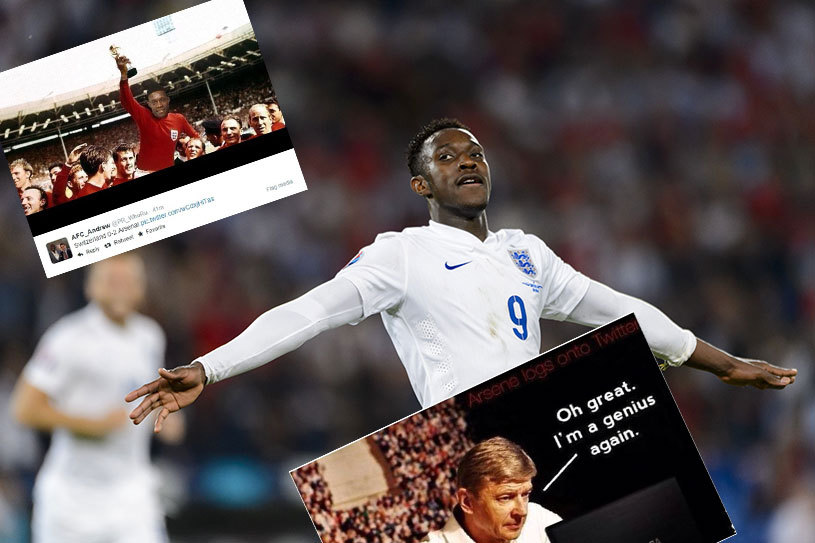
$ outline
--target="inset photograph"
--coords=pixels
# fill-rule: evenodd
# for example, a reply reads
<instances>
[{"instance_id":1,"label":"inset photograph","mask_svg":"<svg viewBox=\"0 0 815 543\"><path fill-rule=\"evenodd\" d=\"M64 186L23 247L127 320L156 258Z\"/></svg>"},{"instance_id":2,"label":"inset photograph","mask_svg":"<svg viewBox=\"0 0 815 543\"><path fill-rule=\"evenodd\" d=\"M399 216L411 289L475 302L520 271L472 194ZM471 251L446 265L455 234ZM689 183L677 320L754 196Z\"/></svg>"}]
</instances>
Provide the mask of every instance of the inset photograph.
<instances>
[{"instance_id":1,"label":"inset photograph","mask_svg":"<svg viewBox=\"0 0 815 543\"><path fill-rule=\"evenodd\" d=\"M47 245L47 249L49 257L52 263L58 263L74 257L67 239L62 237L61 239L50 242Z\"/></svg>"},{"instance_id":2,"label":"inset photograph","mask_svg":"<svg viewBox=\"0 0 815 543\"><path fill-rule=\"evenodd\" d=\"M284 197L306 189L281 108L247 12L242 0L214 0L0 73L0 139L22 207L37 243L60 236L70 238L90 256L81 266ZM42 260L47 276L68 271L69 267L52 268L50 259ZM234 180L239 179L242 191L234 191Z\"/></svg>"},{"instance_id":3,"label":"inset photograph","mask_svg":"<svg viewBox=\"0 0 815 543\"><path fill-rule=\"evenodd\" d=\"M657 541L664 543L716 543L736 533L634 316L629 315L565 344L496 377L293 470L291 474L322 543L412 543L492 543L499 541L526 543L621 543Z\"/></svg>"}]
</instances>

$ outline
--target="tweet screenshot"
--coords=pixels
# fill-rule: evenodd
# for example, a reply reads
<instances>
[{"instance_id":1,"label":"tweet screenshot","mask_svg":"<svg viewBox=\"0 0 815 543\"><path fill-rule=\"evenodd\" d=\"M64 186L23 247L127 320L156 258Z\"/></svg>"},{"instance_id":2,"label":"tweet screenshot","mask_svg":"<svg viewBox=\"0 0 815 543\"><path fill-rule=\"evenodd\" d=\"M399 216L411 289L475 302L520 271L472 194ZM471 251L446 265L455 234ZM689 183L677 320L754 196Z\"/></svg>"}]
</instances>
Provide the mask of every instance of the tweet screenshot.
<instances>
[{"instance_id":1,"label":"tweet screenshot","mask_svg":"<svg viewBox=\"0 0 815 543\"><path fill-rule=\"evenodd\" d=\"M271 82L243 0L213 0L1 73L0 81L0 141L14 184L47 278L274 201L307 189L277 96Z\"/></svg>"},{"instance_id":2,"label":"tweet screenshot","mask_svg":"<svg viewBox=\"0 0 815 543\"><path fill-rule=\"evenodd\" d=\"M388 536L382 541L433 542L482 540L545 541L553 543L629 543L633 541L672 543L714 543L734 535L734 529L635 317L631 314L570 341L518 367L297 468L290 473L322 542L346 541L369 534Z\"/></svg>"}]
</instances>

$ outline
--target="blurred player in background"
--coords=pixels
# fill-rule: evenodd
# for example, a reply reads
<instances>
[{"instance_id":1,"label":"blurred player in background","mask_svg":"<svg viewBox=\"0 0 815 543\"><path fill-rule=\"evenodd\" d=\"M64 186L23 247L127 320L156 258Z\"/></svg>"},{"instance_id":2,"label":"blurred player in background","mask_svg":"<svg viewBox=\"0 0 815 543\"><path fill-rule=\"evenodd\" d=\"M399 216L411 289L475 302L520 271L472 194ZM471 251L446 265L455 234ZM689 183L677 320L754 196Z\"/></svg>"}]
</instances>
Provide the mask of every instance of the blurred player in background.
<instances>
[{"instance_id":1,"label":"blurred player in background","mask_svg":"<svg viewBox=\"0 0 815 543\"><path fill-rule=\"evenodd\" d=\"M15 417L23 424L53 434L50 448L38 474L34 490L33 537L34 542L162 542L167 540L157 494L157 480L149 460L150 432L128 424L122 394L152 374L162 364L165 345L164 334L156 322L135 312L145 293L145 270L142 260L132 253L113 257L93 265L88 272L85 291L90 305L61 319L45 332L16 386L12 401ZM177 427L172 439L179 439L181 429Z\"/></svg>"},{"instance_id":2,"label":"blurred player in background","mask_svg":"<svg viewBox=\"0 0 815 543\"><path fill-rule=\"evenodd\" d=\"M114 186L118 185L135 178L136 167L135 150L135 146L131 144L119 144L113 151L113 157L116 167L116 175L110 184Z\"/></svg>"},{"instance_id":3,"label":"blurred player in background","mask_svg":"<svg viewBox=\"0 0 815 543\"><path fill-rule=\"evenodd\" d=\"M532 491L532 478L538 473L534 462L520 446L502 437L495 437L476 444L462 457L457 470L456 506L444 527L440 530L430 532L423 541L430 543L550 543L544 528L562 520L560 516L528 500Z\"/></svg>"},{"instance_id":4,"label":"blurred player in background","mask_svg":"<svg viewBox=\"0 0 815 543\"><path fill-rule=\"evenodd\" d=\"M127 75L129 59L124 56L117 56L116 63L121 75L120 84L120 100L126 111L131 115L139 130L139 154L137 160L137 168L142 171L141 175L172 166L177 141L182 132L192 137L198 137L197 133L182 114L169 112L170 98L162 88L148 93L148 107L144 107L135 100L130 88Z\"/></svg>"},{"instance_id":5,"label":"blurred player in background","mask_svg":"<svg viewBox=\"0 0 815 543\"><path fill-rule=\"evenodd\" d=\"M128 401L147 396L130 414L137 424L153 409L161 408L155 430L169 413L192 403L207 384L253 369L296 348L322 331L345 324L353 324L379 312L422 406L427 407L537 356L540 350L540 319L545 318L596 326L634 312L652 351L671 365L683 365L712 372L726 383L780 389L794 381L796 371L731 356L680 328L656 308L638 299L617 292L577 272L553 253L538 237L515 230L488 231L486 210L491 190L490 171L484 149L468 128L454 119L439 119L424 126L407 148L411 189L427 201L431 220L428 226L379 235L373 244L360 251L333 279L293 301L266 312L233 341L173 371L161 370L159 378L128 394Z\"/></svg>"}]
</instances>

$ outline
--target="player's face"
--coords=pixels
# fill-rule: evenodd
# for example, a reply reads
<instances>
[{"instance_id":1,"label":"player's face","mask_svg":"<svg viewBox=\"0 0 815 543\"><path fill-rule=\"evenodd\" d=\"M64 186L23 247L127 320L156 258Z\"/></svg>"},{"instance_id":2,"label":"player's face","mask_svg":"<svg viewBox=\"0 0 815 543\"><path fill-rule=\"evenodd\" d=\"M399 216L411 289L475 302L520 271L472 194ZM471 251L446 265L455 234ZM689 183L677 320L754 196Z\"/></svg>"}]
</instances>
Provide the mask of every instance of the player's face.
<instances>
[{"instance_id":1,"label":"player's face","mask_svg":"<svg viewBox=\"0 0 815 543\"><path fill-rule=\"evenodd\" d=\"M272 117L272 122L275 123L281 122L283 118L280 108L277 104L272 104L268 107Z\"/></svg>"},{"instance_id":2,"label":"player's face","mask_svg":"<svg viewBox=\"0 0 815 543\"><path fill-rule=\"evenodd\" d=\"M142 301L145 293L145 283L144 270L140 260L132 257L125 256L118 258L114 258L98 263L89 278L88 291L89 297L100 306L111 319L118 321L122 321L136 309Z\"/></svg>"},{"instance_id":3,"label":"player's face","mask_svg":"<svg viewBox=\"0 0 815 543\"><path fill-rule=\"evenodd\" d=\"M268 110L262 106L253 106L249 113L249 121L250 125L258 135L270 133L272 126L272 120Z\"/></svg>"},{"instance_id":4,"label":"player's face","mask_svg":"<svg viewBox=\"0 0 815 543\"><path fill-rule=\"evenodd\" d=\"M169 106L170 100L166 92L162 90L152 92L148 96L148 106L156 118L163 118L167 116L169 112Z\"/></svg>"},{"instance_id":5,"label":"player's face","mask_svg":"<svg viewBox=\"0 0 815 543\"><path fill-rule=\"evenodd\" d=\"M43 204L40 191L35 189L28 189L23 191L21 198L21 202L25 215L30 215L42 210L42 204Z\"/></svg>"},{"instance_id":6,"label":"player's face","mask_svg":"<svg viewBox=\"0 0 815 543\"><path fill-rule=\"evenodd\" d=\"M11 169L11 173L16 187L19 190L30 184L31 173L27 171L20 165L16 165Z\"/></svg>"},{"instance_id":7,"label":"player's face","mask_svg":"<svg viewBox=\"0 0 815 543\"><path fill-rule=\"evenodd\" d=\"M88 177L84 170L80 170L71 176L71 178L69 181L73 191L75 193L79 191L83 188L87 181Z\"/></svg>"},{"instance_id":8,"label":"player's face","mask_svg":"<svg viewBox=\"0 0 815 543\"><path fill-rule=\"evenodd\" d=\"M101 167L101 171L103 175L105 180L108 181L114 178L116 174L116 165L111 154L108 158L105 163L103 163Z\"/></svg>"},{"instance_id":9,"label":"player's face","mask_svg":"<svg viewBox=\"0 0 815 543\"><path fill-rule=\"evenodd\" d=\"M490 541L512 541L519 537L527 517L529 498L532 488L531 479L520 482L508 482L498 483L490 481L476 494L470 493L469 508L467 519L468 525L472 527L474 533L480 535L479 539Z\"/></svg>"},{"instance_id":10,"label":"player's face","mask_svg":"<svg viewBox=\"0 0 815 543\"><path fill-rule=\"evenodd\" d=\"M429 191L431 206L437 206L440 212L473 218L485 209L489 200L491 187L490 170L482 147L473 134L463 129L450 128L442 130L431 136L424 144L421 157L424 162L426 173L424 177Z\"/></svg>"},{"instance_id":11,"label":"player's face","mask_svg":"<svg viewBox=\"0 0 815 543\"><path fill-rule=\"evenodd\" d=\"M240 142L240 124L236 120L228 119L223 121L221 127L221 135L223 142L230 145Z\"/></svg>"},{"instance_id":12,"label":"player's face","mask_svg":"<svg viewBox=\"0 0 815 543\"><path fill-rule=\"evenodd\" d=\"M49 175L52 182L53 184L55 181L57 176L61 170L61 167L57 166L55 166L49 170Z\"/></svg>"},{"instance_id":13,"label":"player's face","mask_svg":"<svg viewBox=\"0 0 815 543\"><path fill-rule=\"evenodd\" d=\"M185 149L185 154L188 159L194 159L203 154L203 145L200 139L191 139L188 143Z\"/></svg>"},{"instance_id":14,"label":"player's face","mask_svg":"<svg viewBox=\"0 0 815 543\"><path fill-rule=\"evenodd\" d=\"M117 173L119 177L126 178L132 177L135 171L135 157L133 151L124 151L119 154L119 158L116 163Z\"/></svg>"}]
</instances>

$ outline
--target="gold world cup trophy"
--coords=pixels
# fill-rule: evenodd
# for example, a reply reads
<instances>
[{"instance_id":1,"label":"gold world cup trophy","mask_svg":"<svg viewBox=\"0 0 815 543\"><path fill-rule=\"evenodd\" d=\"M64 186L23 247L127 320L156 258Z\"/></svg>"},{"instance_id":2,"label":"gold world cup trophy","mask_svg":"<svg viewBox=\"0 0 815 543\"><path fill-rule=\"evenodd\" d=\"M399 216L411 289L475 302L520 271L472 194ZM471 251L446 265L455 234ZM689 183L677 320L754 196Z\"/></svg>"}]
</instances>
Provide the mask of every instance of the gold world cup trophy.
<instances>
[{"instance_id":1,"label":"gold world cup trophy","mask_svg":"<svg viewBox=\"0 0 815 543\"><path fill-rule=\"evenodd\" d=\"M128 70L126 75L131 78L138 74L138 70L129 63L127 65ZM118 47L112 44L109 49L111 54L115 59L121 56L121 54Z\"/></svg>"}]
</instances>

